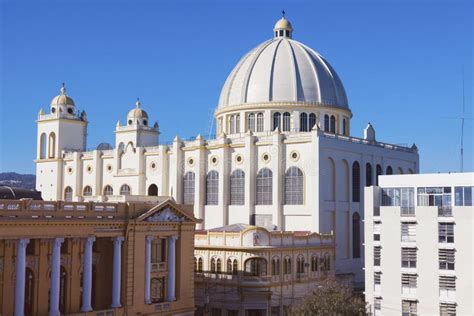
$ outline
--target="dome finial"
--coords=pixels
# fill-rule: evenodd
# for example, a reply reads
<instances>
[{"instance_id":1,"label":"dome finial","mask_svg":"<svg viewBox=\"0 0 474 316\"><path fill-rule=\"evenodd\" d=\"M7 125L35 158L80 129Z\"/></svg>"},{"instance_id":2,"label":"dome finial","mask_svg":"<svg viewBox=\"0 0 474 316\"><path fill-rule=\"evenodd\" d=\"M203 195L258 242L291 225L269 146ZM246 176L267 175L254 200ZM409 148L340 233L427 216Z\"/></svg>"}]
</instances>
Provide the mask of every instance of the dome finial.
<instances>
[{"instance_id":1,"label":"dome finial","mask_svg":"<svg viewBox=\"0 0 474 316\"><path fill-rule=\"evenodd\" d=\"M60 90L60 94L62 95L65 95L66 93L65 83L63 81L62 86Z\"/></svg>"},{"instance_id":2,"label":"dome finial","mask_svg":"<svg viewBox=\"0 0 474 316\"><path fill-rule=\"evenodd\" d=\"M283 10L281 12L282 14L282 18L285 18L285 14L286 14L285 10Z\"/></svg>"},{"instance_id":3,"label":"dome finial","mask_svg":"<svg viewBox=\"0 0 474 316\"><path fill-rule=\"evenodd\" d=\"M141 107L141 103L139 98L137 96L136 104L135 102L136 108L140 108Z\"/></svg>"}]
</instances>

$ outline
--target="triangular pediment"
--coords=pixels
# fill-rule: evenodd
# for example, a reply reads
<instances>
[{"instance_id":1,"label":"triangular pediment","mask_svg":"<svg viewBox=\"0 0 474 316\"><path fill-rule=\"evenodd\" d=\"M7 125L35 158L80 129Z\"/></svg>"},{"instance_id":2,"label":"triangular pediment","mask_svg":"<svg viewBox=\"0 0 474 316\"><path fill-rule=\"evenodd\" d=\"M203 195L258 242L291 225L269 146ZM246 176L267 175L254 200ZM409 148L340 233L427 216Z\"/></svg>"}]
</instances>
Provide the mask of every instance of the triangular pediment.
<instances>
[{"instance_id":1,"label":"triangular pediment","mask_svg":"<svg viewBox=\"0 0 474 316\"><path fill-rule=\"evenodd\" d=\"M138 221L147 222L201 222L181 206L175 203L173 199L170 198L163 201L158 204L147 211L141 214L137 219Z\"/></svg>"}]
</instances>

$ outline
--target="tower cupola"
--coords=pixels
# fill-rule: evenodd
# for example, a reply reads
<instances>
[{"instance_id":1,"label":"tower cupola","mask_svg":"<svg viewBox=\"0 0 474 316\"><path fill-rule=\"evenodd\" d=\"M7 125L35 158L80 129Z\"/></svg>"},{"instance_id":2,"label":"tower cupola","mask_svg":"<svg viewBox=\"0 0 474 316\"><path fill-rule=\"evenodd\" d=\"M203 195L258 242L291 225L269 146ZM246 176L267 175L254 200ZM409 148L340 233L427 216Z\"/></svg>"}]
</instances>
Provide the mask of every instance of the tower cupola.
<instances>
[{"instance_id":1,"label":"tower cupola","mask_svg":"<svg viewBox=\"0 0 474 316\"><path fill-rule=\"evenodd\" d=\"M61 88L60 89L60 94L56 96L51 100L50 109L52 114L56 114L60 115L64 114L75 115L76 110L74 100L66 94L66 88L64 83L63 83Z\"/></svg>"},{"instance_id":2,"label":"tower cupola","mask_svg":"<svg viewBox=\"0 0 474 316\"><path fill-rule=\"evenodd\" d=\"M277 21L273 30L274 30L274 38L292 38L293 29L291 23L285 17L285 11L282 11L283 17Z\"/></svg>"}]
</instances>

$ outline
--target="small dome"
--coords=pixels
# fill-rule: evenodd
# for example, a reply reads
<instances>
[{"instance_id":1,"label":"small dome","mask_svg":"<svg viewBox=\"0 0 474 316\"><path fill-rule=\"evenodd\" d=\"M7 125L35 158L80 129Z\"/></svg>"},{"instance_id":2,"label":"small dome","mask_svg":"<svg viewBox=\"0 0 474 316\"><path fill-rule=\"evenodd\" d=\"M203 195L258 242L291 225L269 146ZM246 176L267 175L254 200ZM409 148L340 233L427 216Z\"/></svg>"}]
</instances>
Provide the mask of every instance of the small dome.
<instances>
[{"instance_id":1,"label":"small dome","mask_svg":"<svg viewBox=\"0 0 474 316\"><path fill-rule=\"evenodd\" d=\"M284 17L281 18L281 19L277 21L275 25L274 30L287 29L292 31L293 29L291 23Z\"/></svg>"},{"instance_id":2,"label":"small dome","mask_svg":"<svg viewBox=\"0 0 474 316\"><path fill-rule=\"evenodd\" d=\"M127 116L128 119L135 118L135 119L140 118L148 118L148 115L146 111L141 108L141 103L138 98L136 102L136 107L129 112Z\"/></svg>"},{"instance_id":3,"label":"small dome","mask_svg":"<svg viewBox=\"0 0 474 316\"><path fill-rule=\"evenodd\" d=\"M64 83L63 84L60 90L60 94L54 97L51 102L51 106L65 106L69 105L71 106L75 106L75 104L72 98L66 95L66 89Z\"/></svg>"}]
</instances>

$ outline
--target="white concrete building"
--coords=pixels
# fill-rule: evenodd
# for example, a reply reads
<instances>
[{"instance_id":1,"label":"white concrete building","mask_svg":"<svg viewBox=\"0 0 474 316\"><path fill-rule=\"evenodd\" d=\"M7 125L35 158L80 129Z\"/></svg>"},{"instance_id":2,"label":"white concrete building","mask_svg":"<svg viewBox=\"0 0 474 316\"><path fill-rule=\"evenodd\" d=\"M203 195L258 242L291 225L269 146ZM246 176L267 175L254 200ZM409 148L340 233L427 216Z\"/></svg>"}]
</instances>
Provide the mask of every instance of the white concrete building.
<instances>
[{"instance_id":1,"label":"white concrete building","mask_svg":"<svg viewBox=\"0 0 474 316\"><path fill-rule=\"evenodd\" d=\"M363 236L360 222L363 217L363 196L360 188L376 183L377 175L397 173L418 173L419 163L416 146L406 147L376 141L374 128L369 122L363 139L351 136L350 123L352 115L342 82L335 71L319 53L292 38L293 29L289 21L283 18L275 24L273 38L259 45L242 58L225 82L215 114L217 129L216 138L206 140L200 134L193 141L183 141L177 136L171 144L159 143L159 125L150 126L148 116L138 102L128 115L124 124L117 123L115 146L100 145L97 150L85 151L87 120L85 113L78 116L73 100L66 95L65 89L51 102L49 114L40 111L38 121L37 188L46 200L120 200L125 195L152 195L173 196L178 203L193 204L195 215L204 220L202 228L213 228L235 223L247 223L262 226L276 225L276 229L291 231L306 230L323 233L334 230L337 238L337 272L356 273L359 280L363 281L361 244Z\"/></svg>"},{"instance_id":2,"label":"white concrete building","mask_svg":"<svg viewBox=\"0 0 474 316\"><path fill-rule=\"evenodd\" d=\"M474 209L472 199L474 184L474 173L459 173L455 174L431 174L380 176L379 187L370 187L365 189L365 291L366 299L375 315L474 315Z\"/></svg>"}]
</instances>

